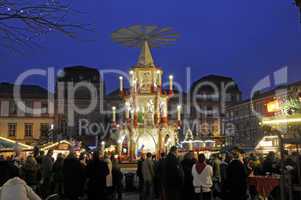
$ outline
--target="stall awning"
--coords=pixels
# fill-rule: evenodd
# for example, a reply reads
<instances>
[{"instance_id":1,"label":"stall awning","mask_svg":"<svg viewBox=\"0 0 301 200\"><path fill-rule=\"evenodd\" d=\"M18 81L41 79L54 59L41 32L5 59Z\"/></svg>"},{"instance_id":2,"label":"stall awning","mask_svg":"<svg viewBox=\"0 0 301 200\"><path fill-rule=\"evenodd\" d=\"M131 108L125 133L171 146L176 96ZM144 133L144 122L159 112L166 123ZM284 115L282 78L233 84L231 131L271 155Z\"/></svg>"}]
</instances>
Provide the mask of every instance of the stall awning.
<instances>
[{"instance_id":1,"label":"stall awning","mask_svg":"<svg viewBox=\"0 0 301 200\"><path fill-rule=\"evenodd\" d=\"M29 145L24 144L14 140L9 139L4 137L0 137L0 151L15 150L13 149L20 148L22 150L29 150L33 149L33 147Z\"/></svg>"},{"instance_id":2,"label":"stall awning","mask_svg":"<svg viewBox=\"0 0 301 200\"><path fill-rule=\"evenodd\" d=\"M71 142L70 142L66 140L61 140L61 141L53 143L48 143L42 146L41 149L42 151L46 151L51 149L60 150L70 150L71 145L72 146Z\"/></svg>"}]
</instances>

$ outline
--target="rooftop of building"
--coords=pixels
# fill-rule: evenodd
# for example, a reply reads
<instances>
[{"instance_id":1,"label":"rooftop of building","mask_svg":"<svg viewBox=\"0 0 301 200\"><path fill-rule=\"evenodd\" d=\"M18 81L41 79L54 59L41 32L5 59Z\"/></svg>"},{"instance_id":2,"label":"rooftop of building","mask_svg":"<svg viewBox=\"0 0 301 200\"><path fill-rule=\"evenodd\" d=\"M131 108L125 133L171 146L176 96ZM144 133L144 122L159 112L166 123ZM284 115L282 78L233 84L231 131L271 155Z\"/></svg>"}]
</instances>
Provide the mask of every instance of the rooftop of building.
<instances>
[{"instance_id":1,"label":"rooftop of building","mask_svg":"<svg viewBox=\"0 0 301 200\"><path fill-rule=\"evenodd\" d=\"M20 88L21 92L21 97L24 98L48 98L48 95L54 95L51 93L46 89L38 85L24 84L20 86L21 85L16 85L11 83L3 82L1 83L0 84L0 97L3 98L13 98L14 94L14 89Z\"/></svg>"},{"instance_id":2,"label":"rooftop of building","mask_svg":"<svg viewBox=\"0 0 301 200\"><path fill-rule=\"evenodd\" d=\"M77 66L72 66L66 67L59 73L58 77L58 81L64 81L77 82L82 81L97 82L95 83L100 82L100 77L101 77L98 69L96 68L89 67L80 65L75 65Z\"/></svg>"},{"instance_id":3,"label":"rooftop of building","mask_svg":"<svg viewBox=\"0 0 301 200\"><path fill-rule=\"evenodd\" d=\"M258 91L254 93L253 98L244 99L238 103L234 104L228 106L228 108L239 106L243 104L245 104L250 103L251 99L254 100L258 100L266 98L273 97L277 91L284 89L289 89L289 88L301 86L301 81L297 81L297 82L290 83L279 85L275 87L270 90L268 90ZM301 96L301 93L300 94Z\"/></svg>"},{"instance_id":4,"label":"rooftop of building","mask_svg":"<svg viewBox=\"0 0 301 200\"><path fill-rule=\"evenodd\" d=\"M227 88L227 91L230 92L236 92L241 93L241 92L237 84L234 80L233 78L219 75L211 74L204 76L199 79L192 84L191 88L192 92L198 85L199 84L205 82L209 82L214 84L218 87L216 88L221 88L222 84L221 86L222 82L224 84L233 82L234 84L234 85ZM203 85L202 88L206 87L211 89L213 88L209 85ZM224 85L225 87L227 86L225 85Z\"/></svg>"}]
</instances>

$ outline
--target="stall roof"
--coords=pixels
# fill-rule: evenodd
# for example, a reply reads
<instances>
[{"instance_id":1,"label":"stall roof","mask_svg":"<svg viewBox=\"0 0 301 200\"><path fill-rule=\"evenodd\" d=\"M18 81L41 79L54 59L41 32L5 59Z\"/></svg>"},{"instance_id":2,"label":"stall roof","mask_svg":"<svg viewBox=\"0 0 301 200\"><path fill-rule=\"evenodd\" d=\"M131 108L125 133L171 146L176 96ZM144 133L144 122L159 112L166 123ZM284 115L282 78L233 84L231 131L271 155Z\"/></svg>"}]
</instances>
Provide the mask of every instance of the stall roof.
<instances>
[{"instance_id":1,"label":"stall roof","mask_svg":"<svg viewBox=\"0 0 301 200\"><path fill-rule=\"evenodd\" d=\"M33 149L33 147L29 145L24 144L10 139L4 137L0 137L0 150L12 150L17 147L16 146L16 145L23 150L26 150Z\"/></svg>"},{"instance_id":2,"label":"stall roof","mask_svg":"<svg viewBox=\"0 0 301 200\"><path fill-rule=\"evenodd\" d=\"M48 143L42 146L41 149L41 150L45 151L46 149L46 151L50 149L53 149L61 144L65 144L69 146L73 145L68 141L66 140L61 140L61 141L53 143ZM65 150L67 150L66 148Z\"/></svg>"}]
</instances>

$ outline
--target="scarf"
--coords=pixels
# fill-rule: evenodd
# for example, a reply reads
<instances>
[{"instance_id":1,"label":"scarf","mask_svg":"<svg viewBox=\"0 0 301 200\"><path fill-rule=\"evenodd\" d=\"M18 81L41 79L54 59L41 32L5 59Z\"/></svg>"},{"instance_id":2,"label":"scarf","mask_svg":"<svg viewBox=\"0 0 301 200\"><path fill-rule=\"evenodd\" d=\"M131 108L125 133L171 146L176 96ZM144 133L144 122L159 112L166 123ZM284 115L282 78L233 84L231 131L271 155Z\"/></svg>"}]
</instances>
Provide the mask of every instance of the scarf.
<instances>
[{"instance_id":1,"label":"scarf","mask_svg":"<svg viewBox=\"0 0 301 200\"><path fill-rule=\"evenodd\" d=\"M196 170L200 175L204 169L205 169L206 165L205 163L201 162L197 162L196 165Z\"/></svg>"}]
</instances>

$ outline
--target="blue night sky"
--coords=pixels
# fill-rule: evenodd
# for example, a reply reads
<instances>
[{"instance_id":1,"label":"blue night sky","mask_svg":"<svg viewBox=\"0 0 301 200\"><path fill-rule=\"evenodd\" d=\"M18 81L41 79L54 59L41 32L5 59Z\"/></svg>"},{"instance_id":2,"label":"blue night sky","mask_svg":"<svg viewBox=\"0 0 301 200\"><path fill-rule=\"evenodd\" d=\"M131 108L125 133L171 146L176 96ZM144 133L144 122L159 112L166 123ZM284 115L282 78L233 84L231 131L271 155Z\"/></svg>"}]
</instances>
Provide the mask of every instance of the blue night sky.
<instances>
[{"instance_id":1,"label":"blue night sky","mask_svg":"<svg viewBox=\"0 0 301 200\"><path fill-rule=\"evenodd\" d=\"M58 34L51 34L41 40L43 49L27 50L23 55L6 52L1 52L1 66L0 80L13 82L18 74L29 68L45 68L54 66L58 69L73 65L82 65L94 67L101 69L108 69L112 68L126 70L136 62L139 50L126 48L112 42L110 34L118 28L136 24L156 25L173 27L181 36L174 46L153 50L154 61L165 70L165 75L172 73L179 82L186 88L185 68L189 66L192 72L192 80L196 80L207 74L216 74L233 77L238 83L246 98L254 84L262 78L285 65L288 65L289 78L290 82L301 80L301 26L299 18L299 11L293 4L293 0L185 0L154 0L150 1L136 0L73 0L73 7L84 12L79 16L73 17L83 23L89 23L94 27L95 32L82 33L77 41ZM107 91L118 87L117 77L105 76ZM29 80L29 83L45 84L45 80L36 77Z\"/></svg>"}]
</instances>

